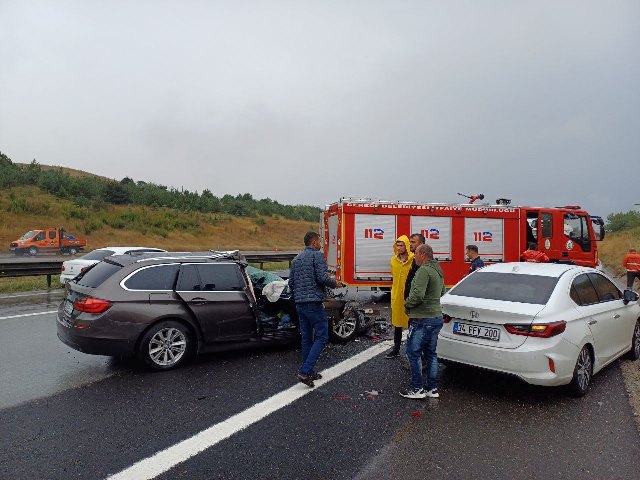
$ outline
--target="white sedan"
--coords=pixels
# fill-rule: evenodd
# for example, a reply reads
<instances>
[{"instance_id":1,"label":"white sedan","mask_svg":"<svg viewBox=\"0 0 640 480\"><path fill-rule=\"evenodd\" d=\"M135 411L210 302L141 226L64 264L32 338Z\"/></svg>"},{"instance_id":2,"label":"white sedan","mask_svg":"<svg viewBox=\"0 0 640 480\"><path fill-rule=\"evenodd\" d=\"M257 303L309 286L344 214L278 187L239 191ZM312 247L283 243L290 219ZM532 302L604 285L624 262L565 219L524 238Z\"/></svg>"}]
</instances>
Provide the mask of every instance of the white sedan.
<instances>
[{"instance_id":1,"label":"white sedan","mask_svg":"<svg viewBox=\"0 0 640 480\"><path fill-rule=\"evenodd\" d=\"M640 307L637 293L628 290L621 292L605 274L595 269L571 265L524 263L505 263L488 266L464 278L441 298L445 323L440 333L437 352L440 360L465 364L514 375L531 384L552 386L569 384L570 392L577 396L585 395L593 374L626 353L636 361L640 356Z\"/></svg>"},{"instance_id":2,"label":"white sedan","mask_svg":"<svg viewBox=\"0 0 640 480\"><path fill-rule=\"evenodd\" d=\"M119 247L106 247L94 250L84 256L63 262L61 270L60 283L64 285L76 276L84 271L91 266L99 262L109 256L126 254L132 252L166 252L165 250L151 247L131 247L121 246Z\"/></svg>"}]
</instances>

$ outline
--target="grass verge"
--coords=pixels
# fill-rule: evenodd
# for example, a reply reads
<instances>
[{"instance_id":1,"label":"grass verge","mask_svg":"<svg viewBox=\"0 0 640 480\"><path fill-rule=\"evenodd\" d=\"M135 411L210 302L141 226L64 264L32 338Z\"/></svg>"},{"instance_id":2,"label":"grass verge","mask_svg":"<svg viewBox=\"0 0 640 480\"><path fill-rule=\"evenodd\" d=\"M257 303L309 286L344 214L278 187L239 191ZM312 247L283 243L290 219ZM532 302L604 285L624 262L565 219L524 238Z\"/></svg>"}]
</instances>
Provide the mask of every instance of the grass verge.
<instances>
[{"instance_id":1,"label":"grass verge","mask_svg":"<svg viewBox=\"0 0 640 480\"><path fill-rule=\"evenodd\" d=\"M0 293L7 293L22 292L38 290L45 290L49 288L47 284L47 278L45 274L40 276L31 276L7 278L0 278ZM52 275L51 282L51 289L58 289L62 288L58 275Z\"/></svg>"}]
</instances>

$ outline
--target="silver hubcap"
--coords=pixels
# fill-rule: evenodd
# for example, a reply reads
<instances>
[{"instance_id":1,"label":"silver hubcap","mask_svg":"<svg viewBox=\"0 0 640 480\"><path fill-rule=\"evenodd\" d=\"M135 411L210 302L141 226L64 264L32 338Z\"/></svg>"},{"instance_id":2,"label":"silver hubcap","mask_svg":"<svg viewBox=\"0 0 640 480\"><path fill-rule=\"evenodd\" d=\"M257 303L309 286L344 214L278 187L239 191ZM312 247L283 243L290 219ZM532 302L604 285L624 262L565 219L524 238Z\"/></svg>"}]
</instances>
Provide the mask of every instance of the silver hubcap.
<instances>
[{"instance_id":1,"label":"silver hubcap","mask_svg":"<svg viewBox=\"0 0 640 480\"><path fill-rule=\"evenodd\" d=\"M338 337L343 338L347 338L355 331L357 323L357 319L352 317L350 318L343 318L334 323L334 332Z\"/></svg>"},{"instance_id":2,"label":"silver hubcap","mask_svg":"<svg viewBox=\"0 0 640 480\"><path fill-rule=\"evenodd\" d=\"M589 384L591 375L591 370L592 364L591 357L587 349L583 348L580 353L577 362L577 379L581 390L586 390Z\"/></svg>"},{"instance_id":3,"label":"silver hubcap","mask_svg":"<svg viewBox=\"0 0 640 480\"><path fill-rule=\"evenodd\" d=\"M186 351L187 341L185 335L179 330L172 327L160 329L152 338L149 343L149 356L153 362L160 366L170 366L176 364L182 358Z\"/></svg>"},{"instance_id":4,"label":"silver hubcap","mask_svg":"<svg viewBox=\"0 0 640 480\"><path fill-rule=\"evenodd\" d=\"M634 347L635 355L636 357L640 357L640 322L638 322L635 327L634 334L634 344L633 349Z\"/></svg>"}]
</instances>

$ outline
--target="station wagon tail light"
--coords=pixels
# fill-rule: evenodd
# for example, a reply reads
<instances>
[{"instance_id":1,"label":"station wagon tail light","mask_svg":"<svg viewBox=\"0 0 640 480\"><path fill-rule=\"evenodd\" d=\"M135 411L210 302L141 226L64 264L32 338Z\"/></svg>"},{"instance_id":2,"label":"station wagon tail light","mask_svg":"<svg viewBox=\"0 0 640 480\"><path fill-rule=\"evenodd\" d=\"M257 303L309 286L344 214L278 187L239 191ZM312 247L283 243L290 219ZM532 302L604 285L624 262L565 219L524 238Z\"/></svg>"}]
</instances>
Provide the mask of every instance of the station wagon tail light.
<instances>
[{"instance_id":1,"label":"station wagon tail light","mask_svg":"<svg viewBox=\"0 0 640 480\"><path fill-rule=\"evenodd\" d=\"M449 315L445 314L443 316L443 323L448 323L450 322L452 318Z\"/></svg>"},{"instance_id":2,"label":"station wagon tail light","mask_svg":"<svg viewBox=\"0 0 640 480\"><path fill-rule=\"evenodd\" d=\"M74 305L75 310L83 312L92 313L102 313L111 307L111 302L101 299L90 297L80 300L75 300Z\"/></svg>"},{"instance_id":3,"label":"station wagon tail light","mask_svg":"<svg viewBox=\"0 0 640 480\"><path fill-rule=\"evenodd\" d=\"M566 321L560 321L548 324L506 324L505 329L511 334L535 337L547 338L558 335L565 331L566 327Z\"/></svg>"}]
</instances>

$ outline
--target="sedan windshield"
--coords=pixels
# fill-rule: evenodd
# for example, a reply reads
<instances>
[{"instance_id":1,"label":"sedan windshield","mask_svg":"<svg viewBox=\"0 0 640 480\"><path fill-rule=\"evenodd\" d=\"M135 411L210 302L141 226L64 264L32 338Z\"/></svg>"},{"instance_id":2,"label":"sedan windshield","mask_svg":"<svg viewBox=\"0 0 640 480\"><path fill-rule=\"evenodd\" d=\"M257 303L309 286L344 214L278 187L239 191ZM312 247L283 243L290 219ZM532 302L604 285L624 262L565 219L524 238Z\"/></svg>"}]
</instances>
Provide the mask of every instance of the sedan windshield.
<instances>
[{"instance_id":1,"label":"sedan windshield","mask_svg":"<svg viewBox=\"0 0 640 480\"><path fill-rule=\"evenodd\" d=\"M98 249L100 250L95 250L80 258L83 260L101 260L106 257L113 255L114 253L113 251L104 249Z\"/></svg>"},{"instance_id":2,"label":"sedan windshield","mask_svg":"<svg viewBox=\"0 0 640 480\"><path fill-rule=\"evenodd\" d=\"M518 274L514 273L484 272L479 271L468 276L451 290L448 294L453 295L531 304L546 304L558 281L557 277Z\"/></svg>"}]
</instances>

